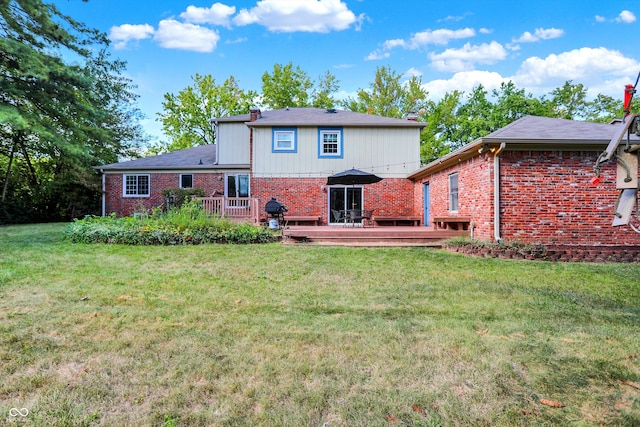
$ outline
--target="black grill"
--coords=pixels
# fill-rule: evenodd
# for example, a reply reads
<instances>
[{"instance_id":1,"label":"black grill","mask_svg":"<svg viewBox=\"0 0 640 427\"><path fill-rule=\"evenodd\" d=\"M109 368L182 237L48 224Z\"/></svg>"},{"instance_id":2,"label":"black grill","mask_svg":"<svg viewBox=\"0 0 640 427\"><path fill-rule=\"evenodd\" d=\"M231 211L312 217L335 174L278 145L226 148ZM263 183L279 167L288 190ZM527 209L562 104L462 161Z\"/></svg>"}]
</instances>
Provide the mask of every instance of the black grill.
<instances>
[{"instance_id":1,"label":"black grill","mask_svg":"<svg viewBox=\"0 0 640 427\"><path fill-rule=\"evenodd\" d=\"M274 198L270 198L272 199L266 203L265 207L266 217L266 221L271 229L277 229L281 227L280 223L284 223L284 214L287 210L284 204L278 201Z\"/></svg>"},{"instance_id":2,"label":"black grill","mask_svg":"<svg viewBox=\"0 0 640 427\"><path fill-rule=\"evenodd\" d=\"M268 215L273 217L277 216L281 216L283 213L287 211L287 209L284 204L278 201L274 198L273 198L265 204L265 211Z\"/></svg>"}]
</instances>

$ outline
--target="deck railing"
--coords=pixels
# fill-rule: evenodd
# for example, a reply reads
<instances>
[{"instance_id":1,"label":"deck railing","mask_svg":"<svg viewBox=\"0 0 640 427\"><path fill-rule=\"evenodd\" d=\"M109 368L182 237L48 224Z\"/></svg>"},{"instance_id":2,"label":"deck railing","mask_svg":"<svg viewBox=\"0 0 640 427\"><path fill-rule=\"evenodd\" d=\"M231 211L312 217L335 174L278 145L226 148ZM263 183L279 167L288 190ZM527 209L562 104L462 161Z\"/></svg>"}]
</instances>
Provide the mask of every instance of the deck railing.
<instances>
[{"instance_id":1,"label":"deck railing","mask_svg":"<svg viewBox=\"0 0 640 427\"><path fill-rule=\"evenodd\" d=\"M194 199L203 202L203 208L208 212L224 218L241 221L248 221L259 225L260 218L259 203L259 199L255 198L238 198L216 197L198 197Z\"/></svg>"}]
</instances>

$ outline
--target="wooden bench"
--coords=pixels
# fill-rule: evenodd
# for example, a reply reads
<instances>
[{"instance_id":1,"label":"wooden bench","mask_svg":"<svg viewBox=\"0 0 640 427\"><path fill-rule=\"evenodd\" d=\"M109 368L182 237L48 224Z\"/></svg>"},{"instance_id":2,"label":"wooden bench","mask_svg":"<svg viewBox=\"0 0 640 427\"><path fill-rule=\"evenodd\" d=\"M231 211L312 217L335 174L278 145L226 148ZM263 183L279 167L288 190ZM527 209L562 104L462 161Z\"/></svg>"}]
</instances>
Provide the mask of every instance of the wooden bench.
<instances>
[{"instance_id":1,"label":"wooden bench","mask_svg":"<svg viewBox=\"0 0 640 427\"><path fill-rule=\"evenodd\" d=\"M381 225L390 224L394 226L403 225L419 226L421 220L420 216L377 216L373 216L372 220L374 224L379 226Z\"/></svg>"},{"instance_id":2,"label":"wooden bench","mask_svg":"<svg viewBox=\"0 0 640 427\"><path fill-rule=\"evenodd\" d=\"M320 224L321 216L312 216L290 215L285 214L284 218L286 225L300 225L309 223L316 226Z\"/></svg>"},{"instance_id":3,"label":"wooden bench","mask_svg":"<svg viewBox=\"0 0 640 427\"><path fill-rule=\"evenodd\" d=\"M471 217L445 216L438 217L434 217L433 220L434 225L434 229L457 230L468 230L471 221Z\"/></svg>"}]
</instances>

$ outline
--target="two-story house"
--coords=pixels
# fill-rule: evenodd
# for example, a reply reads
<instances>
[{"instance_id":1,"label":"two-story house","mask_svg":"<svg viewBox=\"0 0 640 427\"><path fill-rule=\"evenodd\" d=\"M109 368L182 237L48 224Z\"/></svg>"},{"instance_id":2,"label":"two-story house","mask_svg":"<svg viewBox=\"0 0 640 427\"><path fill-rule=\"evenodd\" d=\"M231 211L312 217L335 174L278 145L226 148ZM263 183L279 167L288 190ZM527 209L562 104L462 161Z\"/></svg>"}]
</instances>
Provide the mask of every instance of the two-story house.
<instances>
[{"instance_id":1,"label":"two-story house","mask_svg":"<svg viewBox=\"0 0 640 427\"><path fill-rule=\"evenodd\" d=\"M333 224L331 211L351 208L372 210L379 215L412 215L414 210L414 183L406 177L420 166L420 133L425 124L412 120L403 120L334 109L288 108L263 112L254 108L247 114L216 119L217 143L171 153L97 167L103 174L103 214L114 212L118 215L129 215L138 208L150 209L163 203L162 189L173 187L202 187L208 195L223 195L228 198L257 198L261 207L273 197L286 205L290 214L319 216L324 224ZM378 183L367 185L327 185L327 177L352 167L375 174L383 179Z\"/></svg>"}]
</instances>

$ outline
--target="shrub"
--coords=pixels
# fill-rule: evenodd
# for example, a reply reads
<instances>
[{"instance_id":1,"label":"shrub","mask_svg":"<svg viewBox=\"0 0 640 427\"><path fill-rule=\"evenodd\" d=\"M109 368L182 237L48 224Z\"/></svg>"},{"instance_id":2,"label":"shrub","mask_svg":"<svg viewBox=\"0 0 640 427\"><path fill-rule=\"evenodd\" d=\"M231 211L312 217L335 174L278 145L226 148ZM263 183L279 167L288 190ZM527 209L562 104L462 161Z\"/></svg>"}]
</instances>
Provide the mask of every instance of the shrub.
<instances>
[{"instance_id":1,"label":"shrub","mask_svg":"<svg viewBox=\"0 0 640 427\"><path fill-rule=\"evenodd\" d=\"M205 197L205 191L200 188L165 188L162 193L165 199L167 207L170 208L181 207L186 201L190 200L193 196L198 197Z\"/></svg>"},{"instance_id":2,"label":"shrub","mask_svg":"<svg viewBox=\"0 0 640 427\"><path fill-rule=\"evenodd\" d=\"M237 223L214 216L210 216L203 210L200 202L189 200L179 208L171 208L165 213L156 210L150 217L117 217L113 214L104 217L94 216L88 216L81 220L75 220L64 229L66 237L73 243L107 243L137 245L165 245L217 243L264 243L276 241L278 237L275 233L265 228L245 223Z\"/></svg>"}]
</instances>

